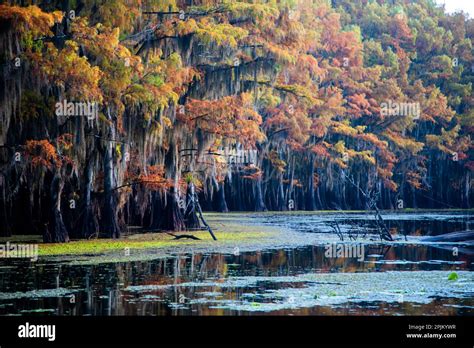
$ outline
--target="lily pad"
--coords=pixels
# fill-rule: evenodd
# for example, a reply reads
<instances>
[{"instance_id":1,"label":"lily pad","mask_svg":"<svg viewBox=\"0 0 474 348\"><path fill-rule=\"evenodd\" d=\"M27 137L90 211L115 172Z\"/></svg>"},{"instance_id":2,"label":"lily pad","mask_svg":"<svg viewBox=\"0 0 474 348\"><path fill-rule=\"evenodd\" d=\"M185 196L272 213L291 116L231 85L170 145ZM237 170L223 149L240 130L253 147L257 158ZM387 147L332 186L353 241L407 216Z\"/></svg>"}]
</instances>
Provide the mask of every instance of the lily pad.
<instances>
[{"instance_id":1,"label":"lily pad","mask_svg":"<svg viewBox=\"0 0 474 348\"><path fill-rule=\"evenodd\" d=\"M453 281L458 280L459 277L457 273L455 272L451 272L448 277L448 280Z\"/></svg>"}]
</instances>

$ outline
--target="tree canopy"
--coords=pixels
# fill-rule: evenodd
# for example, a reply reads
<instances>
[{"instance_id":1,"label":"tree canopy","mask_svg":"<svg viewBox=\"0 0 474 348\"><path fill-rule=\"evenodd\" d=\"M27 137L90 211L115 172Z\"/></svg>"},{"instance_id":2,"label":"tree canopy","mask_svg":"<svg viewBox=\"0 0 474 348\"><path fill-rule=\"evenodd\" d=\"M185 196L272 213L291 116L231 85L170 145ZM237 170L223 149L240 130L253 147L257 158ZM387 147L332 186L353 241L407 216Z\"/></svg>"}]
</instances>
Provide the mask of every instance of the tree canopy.
<instances>
[{"instance_id":1,"label":"tree canopy","mask_svg":"<svg viewBox=\"0 0 474 348\"><path fill-rule=\"evenodd\" d=\"M406 207L472 207L473 132L474 21L461 12L450 16L430 1L381 0L181 1L130 0L82 1L40 1L31 6L0 4L2 62L3 66L0 143L2 191L1 215L3 234L24 233L26 228L43 234L46 241L67 241L69 237L86 238L100 235L118 237L127 224L178 230L183 227L179 203L191 182L195 184L206 209L232 210L364 208L364 199L345 180L350 176L361 188L378 188L380 206L393 209L401 199ZM55 105L64 101L98 111L94 114L56 115ZM18 221L15 208L27 201L29 221Z\"/></svg>"}]
</instances>

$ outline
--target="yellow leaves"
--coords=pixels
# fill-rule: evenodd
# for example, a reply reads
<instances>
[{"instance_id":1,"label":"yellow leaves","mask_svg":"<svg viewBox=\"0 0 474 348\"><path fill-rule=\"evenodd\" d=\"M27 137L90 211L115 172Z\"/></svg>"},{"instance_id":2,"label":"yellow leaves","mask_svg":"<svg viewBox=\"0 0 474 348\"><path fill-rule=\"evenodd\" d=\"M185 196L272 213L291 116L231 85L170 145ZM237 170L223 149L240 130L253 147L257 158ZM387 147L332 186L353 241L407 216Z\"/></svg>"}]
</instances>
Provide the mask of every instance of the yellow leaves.
<instances>
[{"instance_id":1,"label":"yellow leaves","mask_svg":"<svg viewBox=\"0 0 474 348\"><path fill-rule=\"evenodd\" d=\"M102 93L107 103L112 103L120 107L120 110L124 110L120 100L132 81L132 71L140 72L140 59L132 57L130 51L119 43L119 28L112 29L108 27L99 24L93 27L88 26L87 20L80 18L73 22L71 30L74 38L77 43L86 48L86 55L90 58L90 62L102 71L100 82ZM118 118L122 117L117 108Z\"/></svg>"},{"instance_id":2,"label":"yellow leaves","mask_svg":"<svg viewBox=\"0 0 474 348\"><path fill-rule=\"evenodd\" d=\"M173 68L177 69L181 69L182 68L182 64L181 57L177 52L173 52L172 55L171 53L167 59L168 64Z\"/></svg>"},{"instance_id":3,"label":"yellow leaves","mask_svg":"<svg viewBox=\"0 0 474 348\"><path fill-rule=\"evenodd\" d=\"M240 99L243 105L245 105L247 107L252 107L253 105L253 99L251 94L249 93L241 93L240 95Z\"/></svg>"},{"instance_id":4,"label":"yellow leaves","mask_svg":"<svg viewBox=\"0 0 474 348\"><path fill-rule=\"evenodd\" d=\"M185 21L178 21L175 25L175 31L178 36L186 36L195 32L199 29L198 24L195 19L191 18ZM158 32L159 37L160 36L169 35L174 35L173 30L170 26L167 31L163 31ZM171 23L165 23L165 25L169 24Z\"/></svg>"},{"instance_id":5,"label":"yellow leaves","mask_svg":"<svg viewBox=\"0 0 474 348\"><path fill-rule=\"evenodd\" d=\"M170 10L175 11L179 9L176 0L149 0L145 3L151 8L157 11L166 11ZM140 4L143 4L143 0L139 0Z\"/></svg>"},{"instance_id":6,"label":"yellow leaves","mask_svg":"<svg viewBox=\"0 0 474 348\"><path fill-rule=\"evenodd\" d=\"M36 70L40 72L50 83L64 89L66 97L84 101L94 101L100 103L102 100L102 94L99 85L99 81L102 76L99 68L91 66L85 57L80 57L77 52L78 48L77 43L70 41L66 41L64 48L59 50L51 43L47 43L45 52L43 54L33 53L30 56Z\"/></svg>"},{"instance_id":7,"label":"yellow leaves","mask_svg":"<svg viewBox=\"0 0 474 348\"><path fill-rule=\"evenodd\" d=\"M235 18L248 17L254 18L255 22L259 23L264 20L272 21L276 19L280 14L279 10L270 3L261 4L257 3L249 3L238 1L229 1L226 5L228 10L230 11L230 16Z\"/></svg>"},{"instance_id":8,"label":"yellow leaves","mask_svg":"<svg viewBox=\"0 0 474 348\"><path fill-rule=\"evenodd\" d=\"M216 155L212 155L213 160L214 160L217 165L227 165L227 160L224 156Z\"/></svg>"},{"instance_id":9,"label":"yellow leaves","mask_svg":"<svg viewBox=\"0 0 474 348\"><path fill-rule=\"evenodd\" d=\"M202 190L203 186L203 184L201 180L200 180L195 176L191 173L187 173L184 178L185 186L183 191L186 191L188 185L192 184L194 185L197 192L199 192Z\"/></svg>"},{"instance_id":10,"label":"yellow leaves","mask_svg":"<svg viewBox=\"0 0 474 348\"><path fill-rule=\"evenodd\" d=\"M278 106L281 102L281 101L280 97L274 94L271 88L264 88L263 92L264 93L260 95L259 100L259 101L263 107L268 108L274 108Z\"/></svg>"},{"instance_id":11,"label":"yellow leaves","mask_svg":"<svg viewBox=\"0 0 474 348\"><path fill-rule=\"evenodd\" d=\"M237 47L238 42L244 38L248 35L248 31L244 29L225 23L220 23L216 24L207 18L205 18L197 23L197 29L194 31L198 39L202 41L203 43L208 45L214 43L220 46L227 45L233 48Z\"/></svg>"},{"instance_id":12,"label":"yellow leaves","mask_svg":"<svg viewBox=\"0 0 474 348\"><path fill-rule=\"evenodd\" d=\"M355 136L360 133L359 132L358 130L352 127L347 123L349 122L336 122L336 121L332 123L332 131L337 134L349 136Z\"/></svg>"},{"instance_id":13,"label":"yellow leaves","mask_svg":"<svg viewBox=\"0 0 474 348\"><path fill-rule=\"evenodd\" d=\"M187 90L187 85L194 79L199 79L200 76L198 71L192 68L182 66L181 58L178 54L174 53L165 59L161 59L161 51L150 56L146 66L139 64L140 68L136 77L137 83L130 84L122 96L125 103L131 103L134 107L141 108L141 113L145 120L149 121L158 110L164 110L172 105L177 105L180 96Z\"/></svg>"},{"instance_id":14,"label":"yellow leaves","mask_svg":"<svg viewBox=\"0 0 474 348\"><path fill-rule=\"evenodd\" d=\"M459 132L461 128L461 125L457 125L450 130L441 129L441 135L430 134L426 135L426 144L432 148L436 148L442 152L452 156L454 152L460 160L464 156L463 152L467 151L472 144L470 136L462 137L459 136Z\"/></svg>"},{"instance_id":15,"label":"yellow leaves","mask_svg":"<svg viewBox=\"0 0 474 348\"><path fill-rule=\"evenodd\" d=\"M152 102L152 97L153 97L151 93L142 85L138 84L132 84L127 90L127 91L124 95L124 99L125 103L126 103L132 107L136 107L140 105L142 103L146 101Z\"/></svg>"},{"instance_id":16,"label":"yellow leaves","mask_svg":"<svg viewBox=\"0 0 474 348\"><path fill-rule=\"evenodd\" d=\"M78 17L71 23L71 31L73 39L79 44L87 48L86 54L90 56L91 54L95 58L103 59L106 57L111 60L114 54L113 53L117 45L117 32L110 28L104 26L99 23L94 26L90 26L87 19Z\"/></svg>"},{"instance_id":17,"label":"yellow leaves","mask_svg":"<svg viewBox=\"0 0 474 348\"><path fill-rule=\"evenodd\" d=\"M162 119L165 126L169 128L172 126L172 122L169 118L164 116Z\"/></svg>"},{"instance_id":18,"label":"yellow leaves","mask_svg":"<svg viewBox=\"0 0 474 348\"><path fill-rule=\"evenodd\" d=\"M64 14L63 12L59 11L53 11L55 12L51 12L50 14L53 18L54 23L59 23L63 20Z\"/></svg>"},{"instance_id":19,"label":"yellow leaves","mask_svg":"<svg viewBox=\"0 0 474 348\"><path fill-rule=\"evenodd\" d=\"M280 159L278 154L277 152L273 150L268 153L268 158L272 165L272 167L276 169L278 173L283 173L287 164L284 160Z\"/></svg>"},{"instance_id":20,"label":"yellow leaves","mask_svg":"<svg viewBox=\"0 0 474 348\"><path fill-rule=\"evenodd\" d=\"M121 143L120 145L119 143L115 145L115 151L117 155L117 158L120 160L122 158Z\"/></svg>"},{"instance_id":21,"label":"yellow leaves","mask_svg":"<svg viewBox=\"0 0 474 348\"><path fill-rule=\"evenodd\" d=\"M286 64L295 64L296 62L296 57L292 52L287 49L283 48L281 45L275 44L271 42L266 42L264 45L266 50L272 53L277 60L281 63Z\"/></svg>"},{"instance_id":22,"label":"yellow leaves","mask_svg":"<svg viewBox=\"0 0 474 348\"><path fill-rule=\"evenodd\" d=\"M95 4L97 7L98 16L100 17L100 21L107 26L114 28L120 28L124 31L129 31L133 28L133 24L141 14L141 0L106 0L104 1L100 1L100 4Z\"/></svg>"},{"instance_id":23,"label":"yellow leaves","mask_svg":"<svg viewBox=\"0 0 474 348\"><path fill-rule=\"evenodd\" d=\"M149 121L158 110L163 110L178 102L180 95L185 92L188 83L200 75L195 69L182 66L181 58L178 53L173 53L163 60L161 50L152 51L149 55L147 65L143 64L140 57L132 55L128 49L119 43L119 28L111 28L99 24L93 27L89 27L87 21L80 18L73 23L72 30L73 36L78 43L87 48L86 53L102 72L100 84L104 96L108 102L121 107L117 109L119 118L125 107L122 103L127 103L137 111L141 110L144 119Z\"/></svg>"},{"instance_id":24,"label":"yellow leaves","mask_svg":"<svg viewBox=\"0 0 474 348\"><path fill-rule=\"evenodd\" d=\"M50 29L55 23L60 21L63 15L61 12L57 11L50 13L43 12L40 8L35 5L26 7L12 6L4 4L0 4L0 19L3 23L8 21L11 23L13 30L19 32L21 36L29 35L32 38L37 38L44 35L52 35Z\"/></svg>"},{"instance_id":25,"label":"yellow leaves","mask_svg":"<svg viewBox=\"0 0 474 348\"><path fill-rule=\"evenodd\" d=\"M374 166L376 165L376 160L372 155L372 151L368 150L364 150L366 151L356 152L355 155L357 156L363 161Z\"/></svg>"},{"instance_id":26,"label":"yellow leaves","mask_svg":"<svg viewBox=\"0 0 474 348\"><path fill-rule=\"evenodd\" d=\"M140 57L134 57L128 49L119 42L120 28L111 28L100 23L94 26L89 26L87 19L82 18L78 18L71 24L71 30L74 40L84 49L87 56L90 57L91 63L100 66L101 70L106 71L114 71L123 74L121 70L126 71L125 66L133 67L140 61ZM116 75L115 78L120 77Z\"/></svg>"},{"instance_id":27,"label":"yellow leaves","mask_svg":"<svg viewBox=\"0 0 474 348\"><path fill-rule=\"evenodd\" d=\"M337 154L342 156L335 159L334 158L334 162L342 168L347 168L348 166L349 160L356 158L370 165L375 166L376 164L376 160L373 156L373 151L369 150L358 151L351 149L346 148L344 141L340 140L333 147L333 148Z\"/></svg>"},{"instance_id":28,"label":"yellow leaves","mask_svg":"<svg viewBox=\"0 0 474 348\"><path fill-rule=\"evenodd\" d=\"M218 46L229 46L233 48L237 47L238 43L248 35L248 31L246 29L226 23L220 23L211 17L204 17L198 20L191 18L184 21L180 20L176 21L169 20L164 22L155 33L155 37L172 37L174 36L181 37L193 34L205 45L209 45L214 44Z\"/></svg>"},{"instance_id":29,"label":"yellow leaves","mask_svg":"<svg viewBox=\"0 0 474 348\"><path fill-rule=\"evenodd\" d=\"M418 142L410 138L404 137L390 130L387 130L382 134L400 148L403 149L408 150L411 154L415 155L423 149L424 145L422 142Z\"/></svg>"},{"instance_id":30,"label":"yellow leaves","mask_svg":"<svg viewBox=\"0 0 474 348\"><path fill-rule=\"evenodd\" d=\"M337 134L349 136L351 138L364 141L366 145L373 146L378 150L379 154L385 161L390 162L394 160L393 154L389 151L387 142L380 140L374 133L364 133L366 128L365 126L357 126L354 128L349 126L347 122L333 122L333 131ZM376 165L376 161L373 155L374 151L372 150L357 151L345 149L343 141L339 141L334 148L340 154L345 154L347 159L355 157L359 157L363 161L369 164Z\"/></svg>"},{"instance_id":31,"label":"yellow leaves","mask_svg":"<svg viewBox=\"0 0 474 348\"><path fill-rule=\"evenodd\" d=\"M150 128L150 133L155 136L160 136L158 135L162 134L163 128L159 122L155 120L152 120ZM151 119L151 114L150 117Z\"/></svg>"},{"instance_id":32,"label":"yellow leaves","mask_svg":"<svg viewBox=\"0 0 474 348\"><path fill-rule=\"evenodd\" d=\"M344 141L340 140L333 146L333 148L336 152L337 153L342 155L343 154L346 152L346 149Z\"/></svg>"},{"instance_id":33,"label":"yellow leaves","mask_svg":"<svg viewBox=\"0 0 474 348\"><path fill-rule=\"evenodd\" d=\"M314 97L312 92L308 87L298 84L291 84L293 85L285 84L277 84L273 87L281 92L290 93L299 98L302 98L302 102L306 102L309 103L309 106L317 105L321 102Z\"/></svg>"},{"instance_id":34,"label":"yellow leaves","mask_svg":"<svg viewBox=\"0 0 474 348\"><path fill-rule=\"evenodd\" d=\"M246 166L243 168L243 172L246 174L242 176L242 178L252 180L258 180L263 177L263 171L258 167L253 164Z\"/></svg>"}]
</instances>

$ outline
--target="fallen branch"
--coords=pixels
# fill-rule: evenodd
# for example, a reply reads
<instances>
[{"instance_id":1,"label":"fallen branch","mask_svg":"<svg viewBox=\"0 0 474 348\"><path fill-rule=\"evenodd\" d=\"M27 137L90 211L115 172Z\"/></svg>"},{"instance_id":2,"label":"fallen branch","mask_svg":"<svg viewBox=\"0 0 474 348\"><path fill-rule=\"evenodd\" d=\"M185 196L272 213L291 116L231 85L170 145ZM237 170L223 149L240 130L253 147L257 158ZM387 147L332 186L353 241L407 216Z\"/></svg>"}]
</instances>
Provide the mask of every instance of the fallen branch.
<instances>
[{"instance_id":1,"label":"fallen branch","mask_svg":"<svg viewBox=\"0 0 474 348\"><path fill-rule=\"evenodd\" d=\"M183 234L179 235L175 235L171 233L166 233L169 235L174 237L174 240L185 239L201 240L201 239L195 236L191 235L185 235Z\"/></svg>"},{"instance_id":2,"label":"fallen branch","mask_svg":"<svg viewBox=\"0 0 474 348\"><path fill-rule=\"evenodd\" d=\"M389 241L393 241L393 237L391 236L390 232L386 226L384 221L378 208L376 204L376 199L377 193L373 198L371 194L361 189L359 185L355 183L354 179L348 176L343 172L342 173L343 177L352 185L359 190L366 200L366 205L369 210L374 210L376 224L379 231L380 237L381 239Z\"/></svg>"}]
</instances>

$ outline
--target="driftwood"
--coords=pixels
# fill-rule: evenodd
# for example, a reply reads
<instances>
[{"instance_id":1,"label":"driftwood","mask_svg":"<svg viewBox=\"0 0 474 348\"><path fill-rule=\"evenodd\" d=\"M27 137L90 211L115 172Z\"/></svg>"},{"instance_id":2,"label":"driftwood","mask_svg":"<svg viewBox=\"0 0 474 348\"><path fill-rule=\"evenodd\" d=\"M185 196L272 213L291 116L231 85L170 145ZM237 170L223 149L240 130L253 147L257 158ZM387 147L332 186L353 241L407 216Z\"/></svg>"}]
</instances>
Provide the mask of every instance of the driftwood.
<instances>
[{"instance_id":1,"label":"driftwood","mask_svg":"<svg viewBox=\"0 0 474 348\"><path fill-rule=\"evenodd\" d=\"M177 235L170 233L166 233L174 237L175 240L184 239L190 239L197 240L201 240L201 239L195 236L191 235L187 235L181 234L182 235Z\"/></svg>"},{"instance_id":2,"label":"driftwood","mask_svg":"<svg viewBox=\"0 0 474 348\"><path fill-rule=\"evenodd\" d=\"M431 245L433 247L440 249L449 250L453 250L453 248L456 248L457 252L467 255L474 255L474 230L467 230L465 231L460 231L434 236L430 236L422 237L421 241L425 242L429 242L440 243ZM462 243L464 244L459 244L454 247L454 245L448 243Z\"/></svg>"},{"instance_id":3,"label":"driftwood","mask_svg":"<svg viewBox=\"0 0 474 348\"><path fill-rule=\"evenodd\" d=\"M211 236L212 236L213 240L217 240L217 239L214 234L211 228L204 219L201 208L199 203L197 204L198 212L199 216L202 222L207 229Z\"/></svg>"},{"instance_id":4,"label":"driftwood","mask_svg":"<svg viewBox=\"0 0 474 348\"><path fill-rule=\"evenodd\" d=\"M460 231L449 233L433 236L429 236L423 237L422 236L421 241L428 242L466 242L464 241L474 242L474 230L467 230L463 231Z\"/></svg>"},{"instance_id":5,"label":"driftwood","mask_svg":"<svg viewBox=\"0 0 474 348\"><path fill-rule=\"evenodd\" d=\"M333 223L329 223L329 225L334 231L340 239L342 241L344 241L344 237L339 224L337 220L333 220L335 221Z\"/></svg>"},{"instance_id":6,"label":"driftwood","mask_svg":"<svg viewBox=\"0 0 474 348\"><path fill-rule=\"evenodd\" d=\"M186 220L186 225L191 229L195 229L200 227L200 220L205 228L210 234L213 240L218 240L217 239L213 232L211 228L204 219L201 207L196 193L192 182L189 186L187 197L187 204L184 215Z\"/></svg>"},{"instance_id":7,"label":"driftwood","mask_svg":"<svg viewBox=\"0 0 474 348\"><path fill-rule=\"evenodd\" d=\"M393 237L391 236L390 232L386 226L381 214L378 208L376 203L379 193L380 192L369 191L365 191L355 182L353 178L348 176L343 172L342 173L343 177L361 193L366 200L366 205L368 209L374 211L375 218L375 222L381 239L388 241L393 241Z\"/></svg>"}]
</instances>

